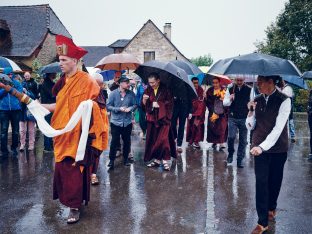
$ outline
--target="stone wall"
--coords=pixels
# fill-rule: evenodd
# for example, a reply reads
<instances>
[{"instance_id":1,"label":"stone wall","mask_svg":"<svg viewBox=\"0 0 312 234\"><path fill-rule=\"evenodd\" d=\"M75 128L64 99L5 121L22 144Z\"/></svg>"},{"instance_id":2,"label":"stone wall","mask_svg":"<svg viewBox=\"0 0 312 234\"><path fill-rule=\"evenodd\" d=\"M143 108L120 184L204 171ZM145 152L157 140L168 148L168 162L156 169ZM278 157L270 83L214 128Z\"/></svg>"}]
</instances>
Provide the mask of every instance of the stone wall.
<instances>
[{"instance_id":1,"label":"stone wall","mask_svg":"<svg viewBox=\"0 0 312 234\"><path fill-rule=\"evenodd\" d=\"M124 50L123 52L132 54L138 58L142 62L144 62L144 52L155 51L155 60L166 61L178 59L181 60L187 60L182 54L177 51L174 47L156 27L152 22L147 22L143 28L130 43Z\"/></svg>"}]
</instances>

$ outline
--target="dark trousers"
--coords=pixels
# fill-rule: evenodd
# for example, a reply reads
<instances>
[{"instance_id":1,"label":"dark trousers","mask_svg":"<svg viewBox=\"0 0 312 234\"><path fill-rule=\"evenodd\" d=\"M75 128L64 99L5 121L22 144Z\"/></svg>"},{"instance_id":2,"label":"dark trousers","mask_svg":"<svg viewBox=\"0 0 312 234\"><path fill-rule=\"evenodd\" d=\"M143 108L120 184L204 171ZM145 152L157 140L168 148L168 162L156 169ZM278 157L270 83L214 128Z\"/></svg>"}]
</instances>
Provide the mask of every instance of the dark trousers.
<instances>
[{"instance_id":1,"label":"dark trousers","mask_svg":"<svg viewBox=\"0 0 312 234\"><path fill-rule=\"evenodd\" d=\"M127 161L130 150L131 145L131 140L132 124L129 124L129 125L125 127L121 127L117 126L112 123L111 124L111 133L112 137L110 147L109 157L111 161L114 161L116 157L116 153L118 145L120 145L120 135L123 141L123 153L124 161Z\"/></svg>"},{"instance_id":2,"label":"dark trousers","mask_svg":"<svg viewBox=\"0 0 312 234\"><path fill-rule=\"evenodd\" d=\"M174 105L173 115L171 121L171 128L173 132L174 136L174 139L177 139L177 146L181 146L183 142L184 132L185 127L186 119L188 115L187 105L186 104L184 105L180 104L182 105ZM179 121L178 132L177 129L177 123L178 119Z\"/></svg>"},{"instance_id":3,"label":"dark trousers","mask_svg":"<svg viewBox=\"0 0 312 234\"><path fill-rule=\"evenodd\" d=\"M308 120L310 132L310 154L312 154L312 114L308 114Z\"/></svg>"},{"instance_id":4,"label":"dark trousers","mask_svg":"<svg viewBox=\"0 0 312 234\"><path fill-rule=\"evenodd\" d=\"M138 108L139 114L139 124L141 129L144 135L146 133L147 125L146 118L146 114L143 110L142 108Z\"/></svg>"},{"instance_id":5,"label":"dark trousers","mask_svg":"<svg viewBox=\"0 0 312 234\"><path fill-rule=\"evenodd\" d=\"M276 209L277 205L277 201L282 183L283 177L283 173L284 165L287 159L287 153L278 153L274 154L270 153L265 153L254 157L255 162L255 166L256 188L256 206L258 217L258 224L264 226L268 226L268 212Z\"/></svg>"},{"instance_id":6,"label":"dark trousers","mask_svg":"<svg viewBox=\"0 0 312 234\"><path fill-rule=\"evenodd\" d=\"M238 130L239 134L239 143L237 153L237 161L240 161L244 159L246 153L247 139L247 134L248 132L245 124L246 120L247 119L241 119L229 118L228 123L228 149L229 157L233 157L234 151L235 153L234 144L237 132Z\"/></svg>"},{"instance_id":7,"label":"dark trousers","mask_svg":"<svg viewBox=\"0 0 312 234\"><path fill-rule=\"evenodd\" d=\"M53 150L53 138L51 138L44 136L44 149L49 150ZM45 120L50 124L51 123L51 119L53 114L51 112L49 115L45 116Z\"/></svg>"},{"instance_id":8,"label":"dark trousers","mask_svg":"<svg viewBox=\"0 0 312 234\"><path fill-rule=\"evenodd\" d=\"M12 136L12 142L11 149L15 149L18 147L19 137L19 128L20 114L20 110L15 110L7 111L1 110L0 112L1 132L1 152L5 154L9 153L8 152L8 133L9 125L11 122Z\"/></svg>"}]
</instances>

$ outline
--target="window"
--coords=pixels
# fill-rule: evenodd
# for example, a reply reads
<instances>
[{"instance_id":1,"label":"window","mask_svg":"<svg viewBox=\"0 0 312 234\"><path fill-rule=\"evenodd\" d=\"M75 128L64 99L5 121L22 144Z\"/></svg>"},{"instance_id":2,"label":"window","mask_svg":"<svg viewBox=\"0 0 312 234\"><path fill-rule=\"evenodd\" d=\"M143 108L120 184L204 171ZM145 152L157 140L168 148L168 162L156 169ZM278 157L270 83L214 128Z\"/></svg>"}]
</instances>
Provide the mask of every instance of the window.
<instances>
[{"instance_id":1,"label":"window","mask_svg":"<svg viewBox=\"0 0 312 234\"><path fill-rule=\"evenodd\" d=\"M147 61L155 60L155 51L147 51L145 52L144 53L144 62L149 62Z\"/></svg>"}]
</instances>

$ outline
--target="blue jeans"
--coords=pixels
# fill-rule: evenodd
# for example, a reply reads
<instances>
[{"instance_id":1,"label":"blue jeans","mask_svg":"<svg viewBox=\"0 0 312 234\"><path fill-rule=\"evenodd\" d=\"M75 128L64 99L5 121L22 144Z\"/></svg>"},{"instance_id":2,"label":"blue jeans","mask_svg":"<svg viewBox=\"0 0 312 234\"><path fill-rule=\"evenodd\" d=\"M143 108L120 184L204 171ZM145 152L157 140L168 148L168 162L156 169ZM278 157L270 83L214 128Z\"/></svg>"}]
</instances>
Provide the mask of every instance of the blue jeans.
<instances>
[{"instance_id":1,"label":"blue jeans","mask_svg":"<svg viewBox=\"0 0 312 234\"><path fill-rule=\"evenodd\" d=\"M294 120L293 119L289 119L289 128L290 138L293 139L294 139L296 135L295 136L295 131Z\"/></svg>"},{"instance_id":2,"label":"blue jeans","mask_svg":"<svg viewBox=\"0 0 312 234\"><path fill-rule=\"evenodd\" d=\"M246 120L247 119L239 119L229 118L228 125L228 151L229 157L233 157L234 151L235 153L234 144L237 132L238 130L239 134L239 142L237 154L237 161L242 161L245 156L246 152L247 140L247 132L248 132L245 124Z\"/></svg>"},{"instance_id":3,"label":"blue jeans","mask_svg":"<svg viewBox=\"0 0 312 234\"><path fill-rule=\"evenodd\" d=\"M0 114L1 132L1 151L4 155L8 153L8 133L9 125L11 122L12 136L12 142L11 149L15 149L18 147L19 137L19 124L21 112L20 110L7 110L9 111L4 110L0 110Z\"/></svg>"}]
</instances>

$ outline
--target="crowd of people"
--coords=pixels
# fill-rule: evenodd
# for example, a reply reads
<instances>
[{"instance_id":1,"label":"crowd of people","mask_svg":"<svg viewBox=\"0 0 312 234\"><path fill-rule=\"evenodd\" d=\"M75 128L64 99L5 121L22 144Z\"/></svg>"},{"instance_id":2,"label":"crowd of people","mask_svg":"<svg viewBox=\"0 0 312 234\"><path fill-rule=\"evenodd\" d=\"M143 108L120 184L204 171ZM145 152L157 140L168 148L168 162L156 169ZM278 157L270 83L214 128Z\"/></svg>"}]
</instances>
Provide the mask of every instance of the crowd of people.
<instances>
[{"instance_id":1,"label":"crowd of people","mask_svg":"<svg viewBox=\"0 0 312 234\"><path fill-rule=\"evenodd\" d=\"M225 86L219 76L213 76L211 87L201 86L198 78L193 77L192 81L198 96L192 100L175 97L169 88L162 83L159 74L151 73L148 78L148 84L139 81L133 88L130 78L117 72L112 85L108 87L99 73L94 73L91 78L87 73L78 70L77 62L86 52L67 38L59 37L57 43L60 65L63 73L57 82L55 73L45 74L42 83L37 84L29 72L25 72L22 80L12 72L8 74L12 80L12 84L17 91L25 94L33 99L38 99L44 107L52 112L44 118L55 129L63 129L82 101L93 100L93 108L85 155L83 162L75 162L82 127L77 125L73 131L51 138L44 136L44 151L53 151L55 156L55 170L53 188L53 197L71 209L67 223L74 223L79 220L81 201L89 202L90 184L95 185L100 183L97 174L99 158L104 149L108 148L108 127L111 135L109 150L109 170L114 170L116 157L121 154L124 166L129 166L134 162L131 152L131 135L134 119L136 119L142 131L141 138L146 141L144 159L148 168L163 166L164 171L170 171L172 160L183 152L182 144L185 134L188 147L201 148L200 142L204 141L205 123L207 123L206 140L212 149L220 151L227 151L227 164L233 163L235 150L234 143L238 134L238 146L236 159L238 168L243 168L248 142L252 145L250 153L255 156L256 192L256 206L259 218L255 233L261 233L267 229L269 221L275 218L278 197L282 182L284 165L287 157L289 133L291 141L295 143L295 136L292 106L294 94L290 86L276 76L266 77L258 76L257 87L248 85L241 77L234 78L233 84ZM1 149L2 157L8 157L8 130L11 123L12 134L11 153L16 156L18 151L31 150L35 148L36 119L24 103L10 92L0 88ZM309 123L311 127L312 111L312 93L309 102ZM25 139L28 132L28 145ZM252 133L248 140L248 132ZM110 113L109 120L106 112ZM64 45L68 47L65 51Z\"/></svg>"}]
</instances>

